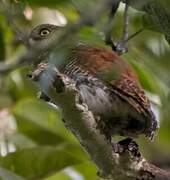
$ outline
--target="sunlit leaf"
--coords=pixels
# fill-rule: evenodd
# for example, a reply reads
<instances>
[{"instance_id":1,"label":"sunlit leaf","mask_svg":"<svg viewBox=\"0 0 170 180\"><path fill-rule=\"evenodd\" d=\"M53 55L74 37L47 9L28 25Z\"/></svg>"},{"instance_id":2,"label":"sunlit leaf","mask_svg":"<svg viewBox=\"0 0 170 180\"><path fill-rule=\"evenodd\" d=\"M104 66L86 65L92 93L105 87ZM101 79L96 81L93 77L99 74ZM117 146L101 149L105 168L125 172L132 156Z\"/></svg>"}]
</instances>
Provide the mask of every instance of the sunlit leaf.
<instances>
[{"instance_id":1,"label":"sunlit leaf","mask_svg":"<svg viewBox=\"0 0 170 180\"><path fill-rule=\"evenodd\" d=\"M64 171L59 172L56 174L45 179L46 180L55 180L59 179L66 180L78 179L91 180L99 180L99 176L98 178L97 173L95 165L89 162L85 162L87 163L83 163L79 165L70 166L70 167L63 170Z\"/></svg>"},{"instance_id":2,"label":"sunlit leaf","mask_svg":"<svg viewBox=\"0 0 170 180\"><path fill-rule=\"evenodd\" d=\"M99 177L97 175L97 170L94 164L89 162L88 163L84 163L80 165L77 165L73 166L73 170L74 169L84 177L84 179L93 180L99 180Z\"/></svg>"},{"instance_id":3,"label":"sunlit leaf","mask_svg":"<svg viewBox=\"0 0 170 180\"><path fill-rule=\"evenodd\" d=\"M0 166L21 176L26 178L27 179L36 179L44 177L49 175L50 174L57 172L69 166L81 163L83 162L81 157L80 159L77 154L70 152L67 146L57 147L43 146L45 147L40 147L30 148L11 153L4 157L0 157ZM77 147L75 147L75 150L77 150Z\"/></svg>"}]
</instances>

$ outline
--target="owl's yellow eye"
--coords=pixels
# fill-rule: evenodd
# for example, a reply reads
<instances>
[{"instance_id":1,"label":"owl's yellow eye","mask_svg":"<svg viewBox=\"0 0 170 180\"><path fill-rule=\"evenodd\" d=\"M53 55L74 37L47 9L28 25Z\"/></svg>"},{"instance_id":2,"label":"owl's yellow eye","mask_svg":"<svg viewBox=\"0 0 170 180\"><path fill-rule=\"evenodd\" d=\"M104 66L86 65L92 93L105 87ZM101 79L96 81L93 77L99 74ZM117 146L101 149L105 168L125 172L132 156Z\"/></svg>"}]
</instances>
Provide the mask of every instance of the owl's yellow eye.
<instances>
[{"instance_id":1,"label":"owl's yellow eye","mask_svg":"<svg viewBox=\"0 0 170 180\"><path fill-rule=\"evenodd\" d=\"M40 34L41 36L45 36L49 34L51 32L47 29L42 29L40 32Z\"/></svg>"}]
</instances>

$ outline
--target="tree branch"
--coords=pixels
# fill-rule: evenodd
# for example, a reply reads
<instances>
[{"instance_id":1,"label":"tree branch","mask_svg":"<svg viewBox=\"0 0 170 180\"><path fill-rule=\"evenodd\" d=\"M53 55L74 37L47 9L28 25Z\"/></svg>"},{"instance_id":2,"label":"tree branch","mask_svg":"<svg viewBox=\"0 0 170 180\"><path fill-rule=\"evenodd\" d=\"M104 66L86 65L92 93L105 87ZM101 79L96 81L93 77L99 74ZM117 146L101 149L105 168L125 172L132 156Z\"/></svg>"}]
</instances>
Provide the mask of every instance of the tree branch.
<instances>
[{"instance_id":1,"label":"tree branch","mask_svg":"<svg viewBox=\"0 0 170 180\"><path fill-rule=\"evenodd\" d=\"M148 180L152 179L161 180L170 180L170 172L167 172L153 165L148 163L142 156L139 151L138 146L135 142L130 139L126 139L117 143L113 144L107 140L101 130L97 125L97 118L100 117L95 117L85 104L81 102L79 93L78 92L73 81L63 74L60 74L58 70L54 66L49 64L41 63L37 67L31 74L31 79L35 81L39 86L42 92L48 96L51 100L51 102L55 104L61 108L63 115L66 127L75 135L83 147L88 153L90 157L96 165L99 171L100 176L106 179L111 179L118 180L127 179Z\"/></svg>"}]
</instances>

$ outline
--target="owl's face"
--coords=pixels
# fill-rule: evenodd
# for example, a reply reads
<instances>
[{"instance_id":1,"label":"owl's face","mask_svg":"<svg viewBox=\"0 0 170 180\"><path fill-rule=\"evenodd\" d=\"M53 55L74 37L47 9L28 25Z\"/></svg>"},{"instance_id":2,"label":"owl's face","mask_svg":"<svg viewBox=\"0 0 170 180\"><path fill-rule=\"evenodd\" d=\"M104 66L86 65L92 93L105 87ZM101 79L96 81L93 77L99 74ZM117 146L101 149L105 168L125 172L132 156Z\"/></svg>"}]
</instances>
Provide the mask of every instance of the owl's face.
<instances>
[{"instance_id":1,"label":"owl's face","mask_svg":"<svg viewBox=\"0 0 170 180\"><path fill-rule=\"evenodd\" d=\"M62 27L56 26L57 25L47 24L43 24L36 26L30 33L28 39L28 47L31 48L35 48L35 49L39 47L48 45L49 41L51 41L51 39L55 38L61 31Z\"/></svg>"}]
</instances>

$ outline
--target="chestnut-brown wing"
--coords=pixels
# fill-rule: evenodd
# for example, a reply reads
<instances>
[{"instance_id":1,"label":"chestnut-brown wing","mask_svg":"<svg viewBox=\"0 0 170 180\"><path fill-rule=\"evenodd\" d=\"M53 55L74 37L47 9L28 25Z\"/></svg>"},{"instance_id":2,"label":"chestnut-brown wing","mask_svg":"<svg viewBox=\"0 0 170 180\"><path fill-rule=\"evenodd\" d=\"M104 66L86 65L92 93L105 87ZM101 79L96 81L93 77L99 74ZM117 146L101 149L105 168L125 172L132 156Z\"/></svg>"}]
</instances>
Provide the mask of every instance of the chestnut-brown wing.
<instances>
[{"instance_id":1,"label":"chestnut-brown wing","mask_svg":"<svg viewBox=\"0 0 170 180\"><path fill-rule=\"evenodd\" d=\"M158 126L158 124L152 111L150 105L150 103L143 90L133 69L115 53L113 51L103 48L86 46L82 45L74 49L69 56L69 60L70 64L80 68L82 73L86 76L89 74L94 77L101 81L113 92L124 101L128 103L132 107L143 116L145 116L148 129L146 130L145 135L152 139L155 131Z\"/></svg>"},{"instance_id":2,"label":"chestnut-brown wing","mask_svg":"<svg viewBox=\"0 0 170 180\"><path fill-rule=\"evenodd\" d=\"M138 79L132 68L122 59L117 54L110 50L104 48L96 47L92 47L84 45L77 46L73 51L71 56L77 59L77 64L82 67L82 68L97 77L109 86L113 91L115 93L120 97L127 102L132 106L140 113L142 113L147 116L150 114L150 103L144 92L140 86Z\"/></svg>"},{"instance_id":3,"label":"chestnut-brown wing","mask_svg":"<svg viewBox=\"0 0 170 180\"><path fill-rule=\"evenodd\" d=\"M127 74L122 74L119 78L119 79L115 81L111 81L110 83L112 86L113 87L113 91L123 99L133 106L139 113L143 113L146 116L152 116L149 99L147 97L145 94L144 90L140 87L139 83L130 77L129 78Z\"/></svg>"}]
</instances>

